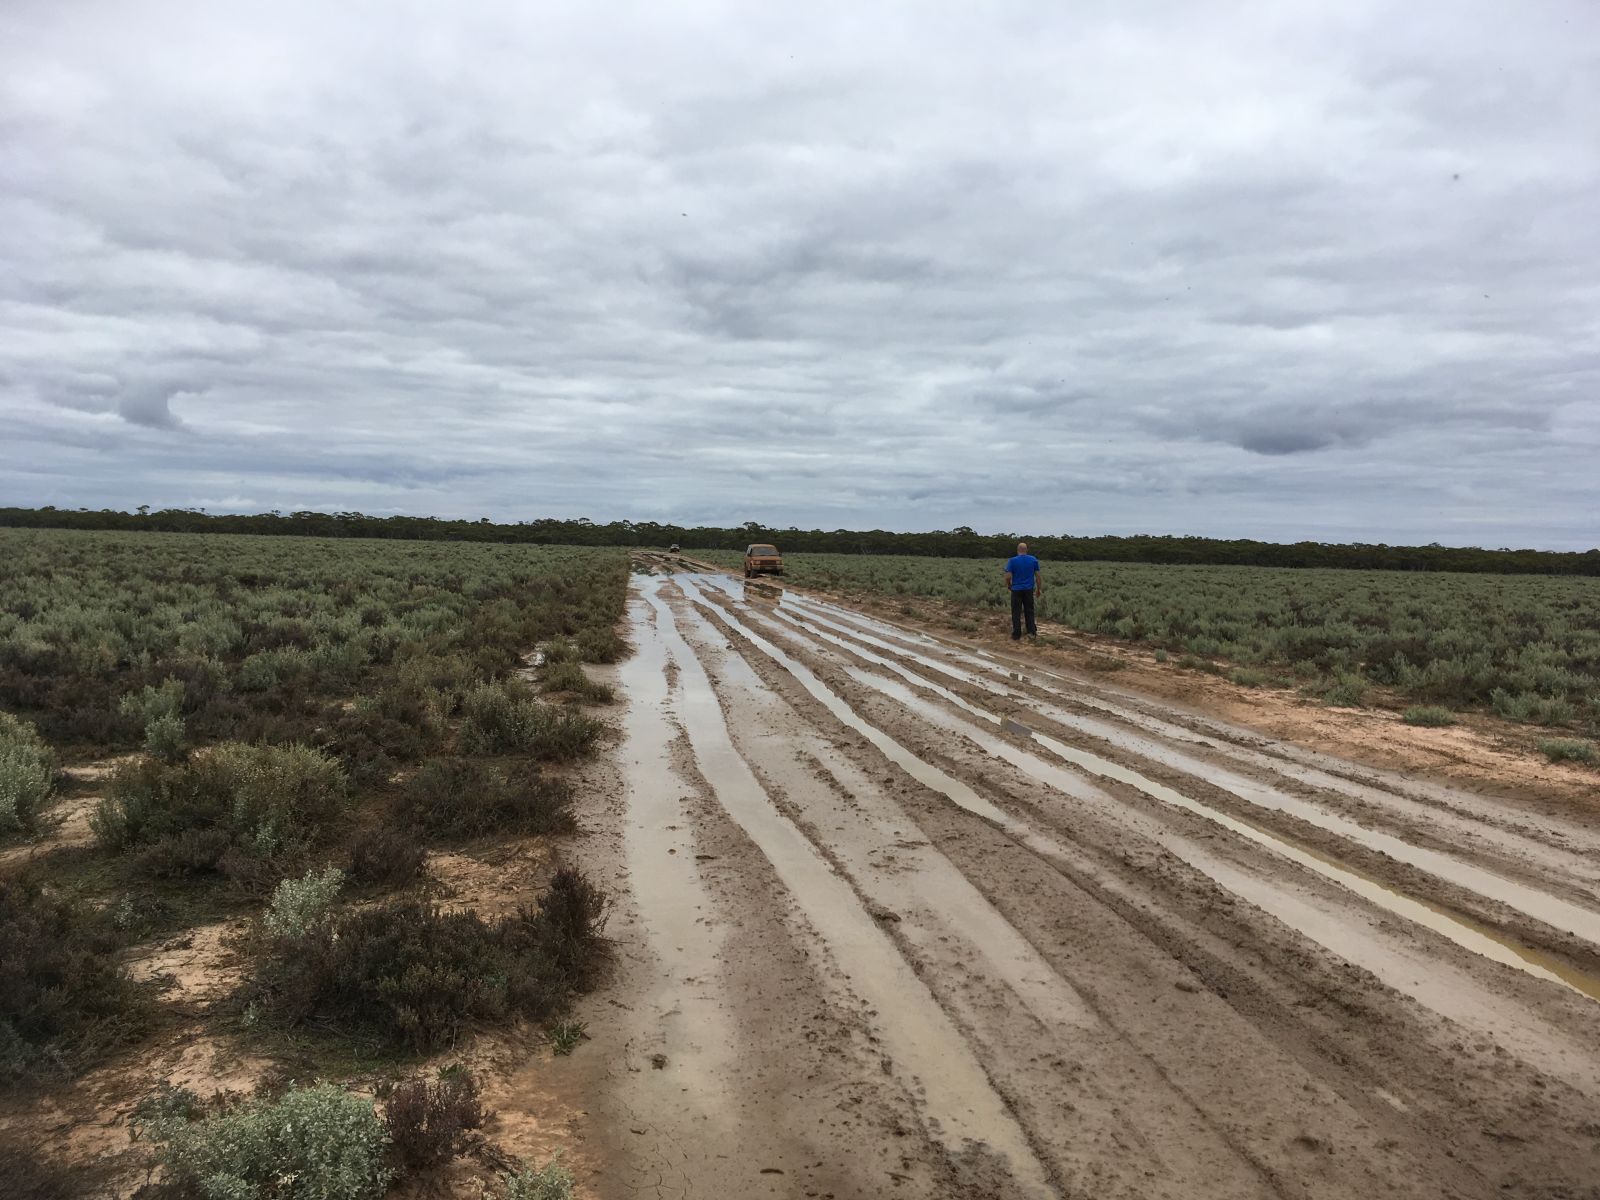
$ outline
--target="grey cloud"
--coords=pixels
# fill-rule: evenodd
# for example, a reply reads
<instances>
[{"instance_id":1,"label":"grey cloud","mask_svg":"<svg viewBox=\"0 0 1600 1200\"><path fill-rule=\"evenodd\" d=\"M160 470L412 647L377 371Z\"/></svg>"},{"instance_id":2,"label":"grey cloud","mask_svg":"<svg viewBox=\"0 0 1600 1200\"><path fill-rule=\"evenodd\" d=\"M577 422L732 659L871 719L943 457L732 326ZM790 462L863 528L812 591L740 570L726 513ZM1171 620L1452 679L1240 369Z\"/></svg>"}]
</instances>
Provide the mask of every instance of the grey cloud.
<instances>
[{"instance_id":1,"label":"grey cloud","mask_svg":"<svg viewBox=\"0 0 1600 1200\"><path fill-rule=\"evenodd\" d=\"M196 5L180 27L151 22L152 4L66 6L18 1L0 61L0 121L9 149L0 205L0 502L77 504L220 502L508 517L575 515L862 526L1092 529L1470 541L1476 520L1502 540L1589 545L1600 539L1571 513L1600 509L1592 465L1600 449L1600 299L1587 268L1600 252L1587 212L1600 172L1589 123L1600 93L1588 54L1600 17L1579 0L1464 22L1446 0L1406 8L1312 2L1269 21L1171 3L1074 11L1022 0L979 15L910 4L811 6L802 22L757 5L641 9L608 20L575 3L522 8L472 0L398 24L375 2L332 10L296 0L257 12ZM1395 513L1428 514L1402 535Z\"/></svg>"},{"instance_id":2,"label":"grey cloud","mask_svg":"<svg viewBox=\"0 0 1600 1200\"><path fill-rule=\"evenodd\" d=\"M138 385L124 390L117 400L117 411L122 418L130 423L156 429L176 430L183 424L171 409L171 402L179 396L194 395L204 390L185 385L159 383Z\"/></svg>"}]
</instances>

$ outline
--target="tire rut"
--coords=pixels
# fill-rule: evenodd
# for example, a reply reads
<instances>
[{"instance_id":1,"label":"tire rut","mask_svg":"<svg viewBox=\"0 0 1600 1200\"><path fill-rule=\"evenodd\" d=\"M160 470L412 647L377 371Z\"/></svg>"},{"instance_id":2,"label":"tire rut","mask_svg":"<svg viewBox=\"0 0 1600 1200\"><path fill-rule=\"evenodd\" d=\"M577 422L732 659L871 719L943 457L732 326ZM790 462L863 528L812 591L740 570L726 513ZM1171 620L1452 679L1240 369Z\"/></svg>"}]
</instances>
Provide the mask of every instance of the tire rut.
<instances>
[{"instance_id":1,"label":"tire rut","mask_svg":"<svg viewBox=\"0 0 1600 1200\"><path fill-rule=\"evenodd\" d=\"M1014 665L816 601L745 604L732 580L679 574L680 601L644 581L654 623L677 666L682 718L704 798L738 828L795 906L795 921L818 946L815 970L842 976L889 1052L880 1067L902 1083L923 1129L943 1145L957 1189L928 1180L919 1195L1358 1196L1600 1195L1600 1128L1591 1117L1600 1088L1597 1005L1443 937L1419 914L1387 908L1329 873L1339 859L1301 861L1281 851L1299 806L1317 805L1317 830L1332 844L1380 836L1413 860L1444 854L1478 884L1513 863L1515 897L1586 934L1590 881L1574 870L1545 887L1531 860L1570 866L1573 840L1552 821L1496 820L1491 803L1339 775L1335 762L1294 760L1289 747L1207 742L1216 735L1060 677L1019 679ZM986 1132L953 1137L945 1117L976 1097L999 1106ZM1515 852L1454 857L1480 828L1503 835ZM1434 802L1447 814L1437 838L1404 840ZM1538 921L1515 911L1504 923L1539 940ZM959 1084L932 1062L955 1055ZM1223 808L1213 795L1257 789ZM1026 708L1029 728L1006 730ZM1426 875L1417 861L1393 869Z\"/></svg>"}]
</instances>

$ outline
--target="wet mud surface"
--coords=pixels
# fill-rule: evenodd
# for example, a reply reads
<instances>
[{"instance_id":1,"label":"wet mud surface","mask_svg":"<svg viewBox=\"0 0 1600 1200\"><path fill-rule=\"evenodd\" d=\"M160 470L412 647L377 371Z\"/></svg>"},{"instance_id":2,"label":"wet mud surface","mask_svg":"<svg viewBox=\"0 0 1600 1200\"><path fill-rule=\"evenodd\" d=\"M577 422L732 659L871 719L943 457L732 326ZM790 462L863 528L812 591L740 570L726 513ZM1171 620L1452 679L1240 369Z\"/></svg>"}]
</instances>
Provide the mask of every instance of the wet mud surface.
<instances>
[{"instance_id":1,"label":"wet mud surface","mask_svg":"<svg viewBox=\"0 0 1600 1200\"><path fill-rule=\"evenodd\" d=\"M616 888L614 978L583 1005L596 1043L551 1077L586 1114L588 1182L598 1196L1600 1197L1600 816L1350 762L978 645L957 643L794 591L663 566L635 580L618 789L587 815L583 857Z\"/></svg>"}]
</instances>

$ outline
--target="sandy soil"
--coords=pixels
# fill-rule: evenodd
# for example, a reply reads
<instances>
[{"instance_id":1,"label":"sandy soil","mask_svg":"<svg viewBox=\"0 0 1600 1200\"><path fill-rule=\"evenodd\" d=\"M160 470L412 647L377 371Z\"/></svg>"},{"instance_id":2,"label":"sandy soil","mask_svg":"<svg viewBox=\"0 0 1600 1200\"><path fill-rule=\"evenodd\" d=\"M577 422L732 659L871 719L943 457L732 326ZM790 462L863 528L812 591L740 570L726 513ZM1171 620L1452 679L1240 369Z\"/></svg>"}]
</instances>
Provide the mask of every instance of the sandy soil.
<instances>
[{"instance_id":1,"label":"sandy soil","mask_svg":"<svg viewBox=\"0 0 1600 1200\"><path fill-rule=\"evenodd\" d=\"M639 578L630 612L637 653L619 673L628 701L617 791L595 798L576 858L617 888L615 977L582 1005L594 1041L542 1074L582 1119L587 1184L597 1195L1242 1197L1600 1196L1600 815L1577 784L1555 775L1529 783L1457 731L1359 732L1322 712L1196 711L1149 687L1138 667L1084 673L1068 649L1028 658L840 607L793 589L750 589L728 575L693 571Z\"/></svg>"}]
</instances>

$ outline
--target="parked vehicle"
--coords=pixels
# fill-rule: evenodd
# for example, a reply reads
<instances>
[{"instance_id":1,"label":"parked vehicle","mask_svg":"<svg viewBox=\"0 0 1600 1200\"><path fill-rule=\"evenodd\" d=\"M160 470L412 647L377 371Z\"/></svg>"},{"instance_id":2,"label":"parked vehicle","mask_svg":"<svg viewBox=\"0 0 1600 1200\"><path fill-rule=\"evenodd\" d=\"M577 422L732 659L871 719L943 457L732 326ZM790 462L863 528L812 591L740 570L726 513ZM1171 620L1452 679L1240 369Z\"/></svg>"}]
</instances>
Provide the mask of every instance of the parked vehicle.
<instances>
[{"instance_id":1,"label":"parked vehicle","mask_svg":"<svg viewBox=\"0 0 1600 1200\"><path fill-rule=\"evenodd\" d=\"M747 580L762 574L783 575L783 560L776 547L769 544L750 544L746 549L744 561L744 575Z\"/></svg>"}]
</instances>

